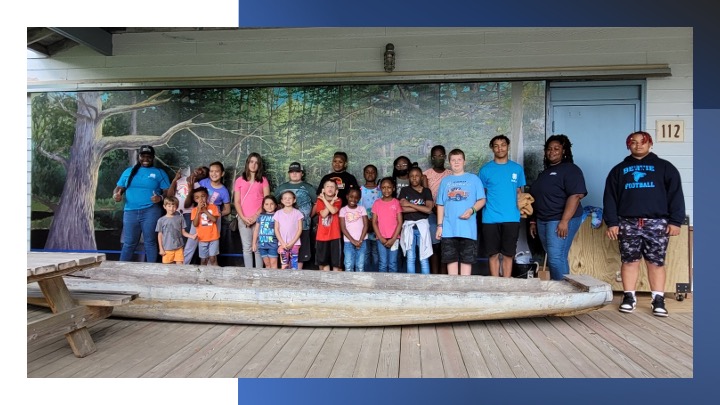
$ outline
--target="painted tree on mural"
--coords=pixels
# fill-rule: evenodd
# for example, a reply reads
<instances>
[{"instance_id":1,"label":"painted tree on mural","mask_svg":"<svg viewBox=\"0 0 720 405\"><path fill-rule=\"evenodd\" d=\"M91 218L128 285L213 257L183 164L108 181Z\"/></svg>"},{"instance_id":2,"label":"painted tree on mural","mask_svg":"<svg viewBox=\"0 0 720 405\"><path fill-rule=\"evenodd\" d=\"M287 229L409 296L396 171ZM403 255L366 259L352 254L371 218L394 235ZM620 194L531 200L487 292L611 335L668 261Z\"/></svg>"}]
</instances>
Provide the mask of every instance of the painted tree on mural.
<instances>
[{"instance_id":1,"label":"painted tree on mural","mask_svg":"<svg viewBox=\"0 0 720 405\"><path fill-rule=\"evenodd\" d=\"M66 173L65 181L59 201L55 209L53 222L50 228L45 248L54 249L96 250L96 244L94 230L94 213L99 169L104 156L111 151L118 149L132 150L146 144L156 146L167 144L174 135L184 131L201 138L196 132L200 127L230 133L236 136L241 135L239 131L219 127L217 122L195 122L193 118L179 122L167 128L160 135L135 133L121 136L104 136L103 131L104 123L112 116L129 113L159 106L171 101L167 91L162 91L134 104L119 105L104 109L101 92L83 92L76 95L77 108L74 112L68 106L70 99L66 97L58 98L59 106L75 119L75 130L71 145L65 153L47 149L47 145L40 141L36 146L39 152L62 165Z\"/></svg>"}]
</instances>

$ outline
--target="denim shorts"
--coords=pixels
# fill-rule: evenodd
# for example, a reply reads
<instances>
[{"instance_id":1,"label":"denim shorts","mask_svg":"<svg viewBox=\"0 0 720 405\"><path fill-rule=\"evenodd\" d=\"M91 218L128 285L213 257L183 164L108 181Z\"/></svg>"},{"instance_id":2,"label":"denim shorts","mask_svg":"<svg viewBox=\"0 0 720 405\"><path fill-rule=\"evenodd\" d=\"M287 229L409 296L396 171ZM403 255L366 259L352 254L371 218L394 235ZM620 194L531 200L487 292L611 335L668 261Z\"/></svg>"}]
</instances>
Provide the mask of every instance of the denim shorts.
<instances>
[{"instance_id":1,"label":"denim shorts","mask_svg":"<svg viewBox=\"0 0 720 405\"><path fill-rule=\"evenodd\" d=\"M205 259L205 258L217 256L219 253L219 240L212 240L214 241L203 242L199 242L198 247L198 251L200 259Z\"/></svg>"},{"instance_id":2,"label":"denim shorts","mask_svg":"<svg viewBox=\"0 0 720 405\"><path fill-rule=\"evenodd\" d=\"M258 252L262 258L278 258L278 245L271 243L261 243L258 247Z\"/></svg>"}]
</instances>

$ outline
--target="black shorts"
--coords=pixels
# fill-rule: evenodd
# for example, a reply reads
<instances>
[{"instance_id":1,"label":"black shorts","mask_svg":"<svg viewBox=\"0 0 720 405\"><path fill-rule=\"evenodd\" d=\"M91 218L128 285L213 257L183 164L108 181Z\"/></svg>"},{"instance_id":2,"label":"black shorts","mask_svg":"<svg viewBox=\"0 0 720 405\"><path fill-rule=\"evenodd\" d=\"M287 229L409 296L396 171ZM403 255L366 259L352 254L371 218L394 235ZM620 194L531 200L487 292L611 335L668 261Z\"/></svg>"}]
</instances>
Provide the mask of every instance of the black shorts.
<instances>
[{"instance_id":1,"label":"black shorts","mask_svg":"<svg viewBox=\"0 0 720 405\"><path fill-rule=\"evenodd\" d=\"M329 241L316 241L315 261L318 266L329 266L337 268L342 268L341 258L342 244L342 238Z\"/></svg>"},{"instance_id":2,"label":"black shorts","mask_svg":"<svg viewBox=\"0 0 720 405\"><path fill-rule=\"evenodd\" d=\"M301 243L298 255L298 261L303 262L308 262L311 258L310 230L303 230L300 237L300 243Z\"/></svg>"},{"instance_id":3,"label":"black shorts","mask_svg":"<svg viewBox=\"0 0 720 405\"><path fill-rule=\"evenodd\" d=\"M477 260L477 241L472 239L457 237L451 238L442 238L441 243L441 260L444 264L459 262L463 264L474 264Z\"/></svg>"},{"instance_id":4,"label":"black shorts","mask_svg":"<svg viewBox=\"0 0 720 405\"><path fill-rule=\"evenodd\" d=\"M506 257L514 257L516 252L520 226L520 222L506 222L502 223L497 223L487 224L483 223L481 227L485 249L488 257L496 255L499 253Z\"/></svg>"}]
</instances>

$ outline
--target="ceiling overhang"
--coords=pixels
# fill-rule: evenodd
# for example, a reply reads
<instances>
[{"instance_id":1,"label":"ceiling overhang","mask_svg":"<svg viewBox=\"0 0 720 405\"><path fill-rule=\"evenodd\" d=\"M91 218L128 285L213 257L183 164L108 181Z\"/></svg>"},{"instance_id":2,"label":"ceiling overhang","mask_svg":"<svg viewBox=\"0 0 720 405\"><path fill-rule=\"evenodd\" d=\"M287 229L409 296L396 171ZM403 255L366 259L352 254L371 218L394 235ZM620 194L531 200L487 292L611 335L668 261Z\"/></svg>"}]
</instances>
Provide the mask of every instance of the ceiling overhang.
<instances>
[{"instance_id":1,"label":"ceiling overhang","mask_svg":"<svg viewBox=\"0 0 720 405\"><path fill-rule=\"evenodd\" d=\"M108 30L101 28L77 27L29 27L27 30L27 48L49 57L78 45L84 45L104 56L112 56L112 34Z\"/></svg>"},{"instance_id":2,"label":"ceiling overhang","mask_svg":"<svg viewBox=\"0 0 720 405\"><path fill-rule=\"evenodd\" d=\"M48 28L51 30L63 36L88 47L105 56L112 56L112 34L109 32L101 28L83 27L67 27L65 28Z\"/></svg>"}]
</instances>

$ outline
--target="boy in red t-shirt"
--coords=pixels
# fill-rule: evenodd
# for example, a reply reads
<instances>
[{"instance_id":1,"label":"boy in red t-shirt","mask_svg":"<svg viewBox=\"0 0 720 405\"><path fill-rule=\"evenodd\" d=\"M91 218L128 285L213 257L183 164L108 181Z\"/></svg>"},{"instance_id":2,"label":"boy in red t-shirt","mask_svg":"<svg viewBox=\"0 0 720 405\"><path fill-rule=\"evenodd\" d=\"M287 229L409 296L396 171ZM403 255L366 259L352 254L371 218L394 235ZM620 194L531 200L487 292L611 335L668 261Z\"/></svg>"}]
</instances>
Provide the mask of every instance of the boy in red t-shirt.
<instances>
[{"instance_id":1,"label":"boy in red t-shirt","mask_svg":"<svg viewBox=\"0 0 720 405\"><path fill-rule=\"evenodd\" d=\"M322 192L319 196L316 203L315 212L319 214L319 218L316 239L316 263L321 270L328 271L332 267L332 271L340 271L342 260L341 254L342 250L342 244L338 212L339 212L342 203L338 195L338 188L335 180L328 180L323 184Z\"/></svg>"},{"instance_id":2,"label":"boy in red t-shirt","mask_svg":"<svg viewBox=\"0 0 720 405\"><path fill-rule=\"evenodd\" d=\"M198 250L201 261L200 265L217 265L217 256L219 253L219 233L217 225L217 221L220 217L218 206L212 203L208 204L208 190L204 187L198 187L193 192L194 207L191 213L191 218L196 229L198 243Z\"/></svg>"}]
</instances>

